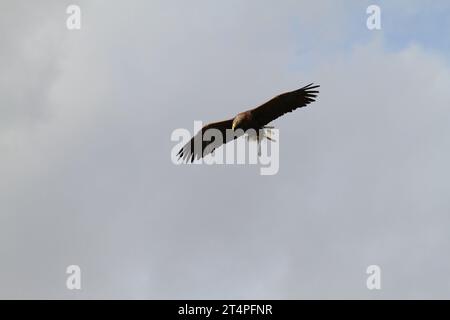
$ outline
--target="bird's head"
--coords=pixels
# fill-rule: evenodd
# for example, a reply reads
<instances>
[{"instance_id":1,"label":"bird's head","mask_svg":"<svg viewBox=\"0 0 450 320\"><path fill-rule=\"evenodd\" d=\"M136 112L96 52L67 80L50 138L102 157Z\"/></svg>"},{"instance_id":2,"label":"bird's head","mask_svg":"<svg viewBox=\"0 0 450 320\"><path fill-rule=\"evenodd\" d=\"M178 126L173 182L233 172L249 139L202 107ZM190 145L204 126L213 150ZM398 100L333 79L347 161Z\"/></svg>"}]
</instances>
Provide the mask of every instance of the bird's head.
<instances>
[{"instance_id":1,"label":"bird's head","mask_svg":"<svg viewBox=\"0 0 450 320\"><path fill-rule=\"evenodd\" d=\"M232 129L233 131L238 129L242 129L243 120L241 116L239 115L235 117L232 124Z\"/></svg>"}]
</instances>

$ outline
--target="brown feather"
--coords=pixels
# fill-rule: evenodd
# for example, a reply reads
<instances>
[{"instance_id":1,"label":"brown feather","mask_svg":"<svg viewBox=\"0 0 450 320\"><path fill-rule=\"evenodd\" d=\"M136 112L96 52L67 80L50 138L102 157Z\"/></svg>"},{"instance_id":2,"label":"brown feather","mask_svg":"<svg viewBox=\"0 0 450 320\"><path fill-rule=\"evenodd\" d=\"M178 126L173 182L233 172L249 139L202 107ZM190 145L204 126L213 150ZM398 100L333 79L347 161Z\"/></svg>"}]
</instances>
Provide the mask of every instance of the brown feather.
<instances>
[{"instance_id":1,"label":"brown feather","mask_svg":"<svg viewBox=\"0 0 450 320\"><path fill-rule=\"evenodd\" d=\"M219 144L227 143L233 139L227 139L227 135L226 133L227 129L232 130L232 125L233 119L228 120L207 124L178 152L177 156L184 161L192 162L196 159L200 159L208 154L204 154L206 148L212 143L218 143L215 141L203 141L203 137L206 131L210 129L215 129L220 131L224 140ZM195 143L199 144L197 148L195 148Z\"/></svg>"},{"instance_id":2,"label":"brown feather","mask_svg":"<svg viewBox=\"0 0 450 320\"><path fill-rule=\"evenodd\" d=\"M321 86L310 84L297 90L279 95L258 107L250 111L255 120L262 126L263 126L289 112L291 112L298 108L304 107L314 101L319 91L313 89L319 88Z\"/></svg>"}]
</instances>

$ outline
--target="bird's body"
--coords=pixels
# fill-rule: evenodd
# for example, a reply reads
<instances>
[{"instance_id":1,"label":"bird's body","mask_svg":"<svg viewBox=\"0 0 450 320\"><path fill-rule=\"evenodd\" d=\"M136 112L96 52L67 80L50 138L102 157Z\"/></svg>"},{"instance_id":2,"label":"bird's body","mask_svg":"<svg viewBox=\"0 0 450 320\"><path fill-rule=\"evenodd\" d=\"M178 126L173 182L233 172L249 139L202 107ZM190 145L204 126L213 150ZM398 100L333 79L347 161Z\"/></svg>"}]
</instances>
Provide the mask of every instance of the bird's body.
<instances>
[{"instance_id":1,"label":"bird's body","mask_svg":"<svg viewBox=\"0 0 450 320\"><path fill-rule=\"evenodd\" d=\"M193 162L194 159L201 158L214 151L214 148L207 148L211 143L215 143L216 146L227 143L237 138L243 134L229 134L229 131L238 132L246 132L250 130L255 131L259 140L259 133L272 121L285 114L294 110L305 106L315 101L318 93L315 89L320 86L311 84L300 89L279 95L258 107L238 114L232 119L209 124L204 126L178 153L179 159L187 160ZM211 141L203 139L204 134L209 130L214 130L219 131L224 139L218 145L217 141ZM199 148L193 147L197 144Z\"/></svg>"}]
</instances>

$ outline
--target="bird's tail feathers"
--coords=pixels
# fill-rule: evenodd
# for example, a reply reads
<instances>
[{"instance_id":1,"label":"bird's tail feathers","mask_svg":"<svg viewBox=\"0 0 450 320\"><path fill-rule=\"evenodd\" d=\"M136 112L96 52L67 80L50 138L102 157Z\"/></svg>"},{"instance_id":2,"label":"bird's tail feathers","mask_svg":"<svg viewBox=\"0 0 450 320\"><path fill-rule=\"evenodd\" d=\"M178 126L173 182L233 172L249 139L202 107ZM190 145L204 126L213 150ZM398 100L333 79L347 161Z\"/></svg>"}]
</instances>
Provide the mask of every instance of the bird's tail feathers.
<instances>
[{"instance_id":1,"label":"bird's tail feathers","mask_svg":"<svg viewBox=\"0 0 450 320\"><path fill-rule=\"evenodd\" d=\"M250 141L256 141L259 143L264 139L268 139L269 141L276 142L276 140L272 138L273 135L271 129L274 129L274 127L273 127L266 126L261 129L260 130L258 135L253 135L255 134L249 135L247 135L247 140Z\"/></svg>"}]
</instances>

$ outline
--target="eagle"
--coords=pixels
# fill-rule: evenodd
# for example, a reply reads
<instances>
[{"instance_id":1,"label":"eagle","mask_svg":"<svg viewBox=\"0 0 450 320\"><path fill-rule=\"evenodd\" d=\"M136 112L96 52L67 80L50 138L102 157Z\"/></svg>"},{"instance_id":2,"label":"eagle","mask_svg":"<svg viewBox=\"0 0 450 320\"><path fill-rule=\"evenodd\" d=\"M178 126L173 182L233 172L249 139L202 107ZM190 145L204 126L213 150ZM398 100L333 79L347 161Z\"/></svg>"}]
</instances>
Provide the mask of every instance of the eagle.
<instances>
[{"instance_id":1,"label":"eagle","mask_svg":"<svg viewBox=\"0 0 450 320\"><path fill-rule=\"evenodd\" d=\"M192 162L196 159L200 159L210 153L214 152L215 148L222 144L225 144L239 137L240 134L229 135L226 131L241 132L245 132L251 129L257 132L259 140L259 131L268 128L273 128L266 125L285 114L306 106L315 101L319 91L317 90L320 86L312 83L297 90L283 93L255 108L238 114L231 119L207 124L188 142L184 145L177 154L178 160L182 159L183 162ZM209 130L218 130L224 139L220 142L203 139L204 135ZM208 147L213 143L215 143L214 148ZM200 147L195 148L196 145Z\"/></svg>"}]
</instances>

